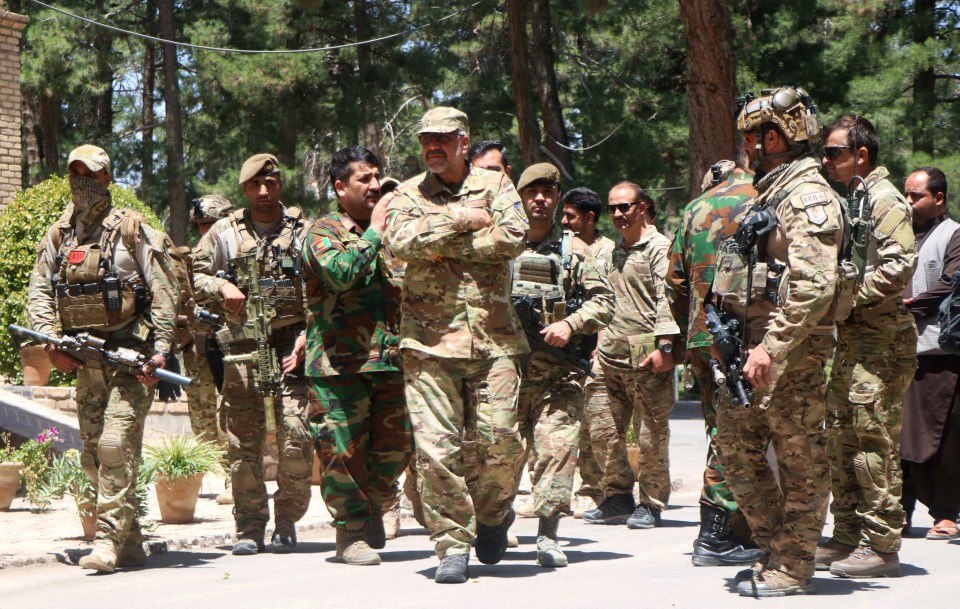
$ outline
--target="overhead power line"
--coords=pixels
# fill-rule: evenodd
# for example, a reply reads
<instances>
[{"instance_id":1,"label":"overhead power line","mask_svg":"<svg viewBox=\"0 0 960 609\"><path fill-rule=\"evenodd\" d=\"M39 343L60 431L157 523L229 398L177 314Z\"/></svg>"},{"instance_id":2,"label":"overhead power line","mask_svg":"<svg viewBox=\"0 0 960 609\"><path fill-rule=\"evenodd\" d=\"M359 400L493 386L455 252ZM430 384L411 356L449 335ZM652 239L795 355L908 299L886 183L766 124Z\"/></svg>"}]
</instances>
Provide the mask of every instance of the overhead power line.
<instances>
[{"instance_id":1,"label":"overhead power line","mask_svg":"<svg viewBox=\"0 0 960 609\"><path fill-rule=\"evenodd\" d=\"M227 53L256 54L291 54L324 52L371 44L405 36L448 20L453 18L481 4L482 0L475 2L464 8L431 22L410 28L403 31L363 41L305 49L290 49L268 50L224 48L200 45L165 39L121 28L84 17L50 5L38 0L29 0L35 4L45 8L91 25L127 35L184 48Z\"/></svg>"}]
</instances>

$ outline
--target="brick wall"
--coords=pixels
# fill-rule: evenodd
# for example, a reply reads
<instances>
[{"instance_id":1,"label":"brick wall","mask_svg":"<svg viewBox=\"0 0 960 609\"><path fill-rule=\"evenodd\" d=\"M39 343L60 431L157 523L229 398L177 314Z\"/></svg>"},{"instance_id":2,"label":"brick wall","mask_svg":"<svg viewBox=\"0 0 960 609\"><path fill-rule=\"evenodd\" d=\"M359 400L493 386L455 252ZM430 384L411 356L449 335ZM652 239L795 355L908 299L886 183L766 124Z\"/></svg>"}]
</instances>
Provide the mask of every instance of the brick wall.
<instances>
[{"instance_id":1,"label":"brick wall","mask_svg":"<svg viewBox=\"0 0 960 609\"><path fill-rule=\"evenodd\" d=\"M29 20L26 16L15 14L4 9L4 1L0 0L0 214L22 184L21 159L22 155L21 134L20 56L20 41L23 29Z\"/></svg>"}]
</instances>

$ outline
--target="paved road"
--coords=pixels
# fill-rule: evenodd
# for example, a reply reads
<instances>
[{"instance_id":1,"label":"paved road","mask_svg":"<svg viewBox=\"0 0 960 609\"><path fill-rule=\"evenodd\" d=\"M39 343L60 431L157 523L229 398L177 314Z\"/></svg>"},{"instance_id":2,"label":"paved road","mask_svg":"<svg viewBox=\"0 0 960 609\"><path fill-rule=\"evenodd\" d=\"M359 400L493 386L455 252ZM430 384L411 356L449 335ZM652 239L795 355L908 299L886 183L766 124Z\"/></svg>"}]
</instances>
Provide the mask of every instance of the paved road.
<instances>
[{"instance_id":1,"label":"paved road","mask_svg":"<svg viewBox=\"0 0 960 609\"><path fill-rule=\"evenodd\" d=\"M567 569L545 570L535 564L536 519L520 519L514 527L522 546L508 551L503 563L491 567L472 562L470 583L457 586L439 586L431 581L437 562L425 531L405 520L404 536L389 542L380 567L351 567L335 563L332 530L319 530L307 534L294 554L235 557L222 548L172 552L151 558L148 568L99 576L70 565L55 564L0 571L0 609L66 608L110 609L114 607L234 609L294 606L416 609L442 608L555 607L572 608L669 607L707 609L748 606L758 601L737 596L730 585L737 568L697 568L690 566L690 545L697 532L697 479L703 448L699 421L672 421L673 477L679 483L661 529L633 532L623 527L588 525L568 517L562 521L560 530L571 564ZM816 578L817 596L765 600L762 602L793 607L868 607L933 609L957 605L952 595L960 560L960 543L906 539L901 556L905 578L885 580L841 580L828 575ZM918 518L916 532L931 525L928 518Z\"/></svg>"}]
</instances>

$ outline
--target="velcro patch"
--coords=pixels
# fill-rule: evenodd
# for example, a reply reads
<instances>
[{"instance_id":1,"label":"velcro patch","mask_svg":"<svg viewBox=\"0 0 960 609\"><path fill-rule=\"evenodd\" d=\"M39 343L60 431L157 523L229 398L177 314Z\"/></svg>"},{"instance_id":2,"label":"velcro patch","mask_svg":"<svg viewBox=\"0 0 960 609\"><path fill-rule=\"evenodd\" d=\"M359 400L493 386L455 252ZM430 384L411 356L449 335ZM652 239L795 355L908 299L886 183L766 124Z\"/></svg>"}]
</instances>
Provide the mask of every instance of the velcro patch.
<instances>
[{"instance_id":1,"label":"velcro patch","mask_svg":"<svg viewBox=\"0 0 960 609\"><path fill-rule=\"evenodd\" d=\"M76 265L82 263L85 258L87 252L84 250L77 249L70 252L68 258L68 263Z\"/></svg>"},{"instance_id":2,"label":"velcro patch","mask_svg":"<svg viewBox=\"0 0 960 609\"><path fill-rule=\"evenodd\" d=\"M318 258L323 254L332 249L336 248L329 238L322 237L314 240L311 245L311 250L315 257Z\"/></svg>"},{"instance_id":3,"label":"velcro patch","mask_svg":"<svg viewBox=\"0 0 960 609\"><path fill-rule=\"evenodd\" d=\"M801 201L805 207L812 205L825 203L829 201L827 194L823 192L814 192L801 196Z\"/></svg>"},{"instance_id":4,"label":"velcro patch","mask_svg":"<svg viewBox=\"0 0 960 609\"><path fill-rule=\"evenodd\" d=\"M805 209L806 214L810 222L818 226L822 225L827 220L827 214L823 205L814 205L806 208Z\"/></svg>"}]
</instances>

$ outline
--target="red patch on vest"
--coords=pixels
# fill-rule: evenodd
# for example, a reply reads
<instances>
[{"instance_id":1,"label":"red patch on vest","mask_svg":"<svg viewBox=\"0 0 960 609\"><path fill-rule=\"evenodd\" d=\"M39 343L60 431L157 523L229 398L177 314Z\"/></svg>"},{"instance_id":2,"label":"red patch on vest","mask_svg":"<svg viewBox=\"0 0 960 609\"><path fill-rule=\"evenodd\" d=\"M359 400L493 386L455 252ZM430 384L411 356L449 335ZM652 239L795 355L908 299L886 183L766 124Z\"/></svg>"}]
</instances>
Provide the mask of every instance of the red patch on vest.
<instances>
[{"instance_id":1,"label":"red patch on vest","mask_svg":"<svg viewBox=\"0 0 960 609\"><path fill-rule=\"evenodd\" d=\"M85 258L86 254L86 250L72 250L69 254L68 259L68 263L76 265L82 263Z\"/></svg>"}]
</instances>

